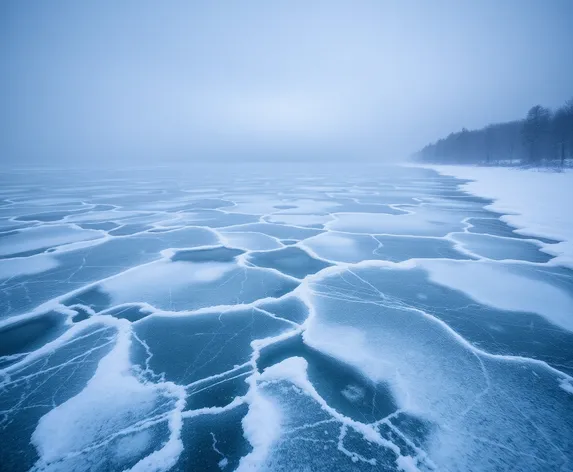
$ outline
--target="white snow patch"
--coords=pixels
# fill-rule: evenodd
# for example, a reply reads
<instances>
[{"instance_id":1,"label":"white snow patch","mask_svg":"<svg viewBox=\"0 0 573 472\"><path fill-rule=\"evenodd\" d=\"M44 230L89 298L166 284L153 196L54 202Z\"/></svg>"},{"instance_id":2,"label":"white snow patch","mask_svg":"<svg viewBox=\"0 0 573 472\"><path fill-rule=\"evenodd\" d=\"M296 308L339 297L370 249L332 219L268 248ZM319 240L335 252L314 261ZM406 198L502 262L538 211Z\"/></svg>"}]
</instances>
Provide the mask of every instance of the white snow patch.
<instances>
[{"instance_id":1,"label":"white snow patch","mask_svg":"<svg viewBox=\"0 0 573 472\"><path fill-rule=\"evenodd\" d=\"M4 259L0 260L0 279L6 279L26 275L32 275L44 272L57 267L60 263L52 256L44 254L20 258Z\"/></svg>"},{"instance_id":2,"label":"white snow patch","mask_svg":"<svg viewBox=\"0 0 573 472\"><path fill-rule=\"evenodd\" d=\"M108 293L116 303L130 301L140 298L142 293L151 296L171 291L175 292L192 284L204 284L216 281L237 266L233 264L212 262L206 263L193 263L181 261L172 262L164 261L159 261L124 272L115 277L108 279L101 284L102 289Z\"/></svg>"},{"instance_id":3,"label":"white snow patch","mask_svg":"<svg viewBox=\"0 0 573 472\"><path fill-rule=\"evenodd\" d=\"M251 452L242 458L237 470L238 472L256 470L264 463L270 452L272 445L279 439L281 431L281 414L278 408L267 398L257 391L253 391L251 399L249 403L249 411L242 420L242 424L244 435L248 440L253 448Z\"/></svg>"},{"instance_id":4,"label":"white snow patch","mask_svg":"<svg viewBox=\"0 0 573 472\"><path fill-rule=\"evenodd\" d=\"M399 456L396 462L400 470L401 470L405 472L419 472L419 469L416 464L416 460L410 456Z\"/></svg>"},{"instance_id":5,"label":"white snow patch","mask_svg":"<svg viewBox=\"0 0 573 472\"><path fill-rule=\"evenodd\" d=\"M556 325L573 332L573 299L569 294L550 284L511 272L501 264L478 261L419 260L418 264L428 272L430 280L437 284L463 292L471 298L479 303L503 310L529 312L536 313Z\"/></svg>"},{"instance_id":6,"label":"white snow patch","mask_svg":"<svg viewBox=\"0 0 573 472\"><path fill-rule=\"evenodd\" d=\"M324 225L326 229L337 231L366 234L383 234L417 236L429 236L442 237L451 232L462 229L459 214L434 210L424 207L416 207L414 211L410 213L396 215L390 214L380 214L353 212L342 212L332 214L336 219Z\"/></svg>"},{"instance_id":7,"label":"white snow patch","mask_svg":"<svg viewBox=\"0 0 573 472\"><path fill-rule=\"evenodd\" d=\"M132 470L165 470L175 464L183 447L180 439L181 421L181 412L184 407L185 389L170 382L163 382L158 384L142 383L133 373L130 361L131 331L130 322L102 316L100 322L114 326L117 331L114 347L99 363L94 375L80 393L50 411L41 418L30 440L38 451L39 459L35 466L39 469L49 469L62 461L81 461L82 451L101 447L114 438L119 440L118 445L122 450L119 456L117 446L110 451L118 457L138 457L148 445L151 438L147 432L146 420L156 412L159 404L165 402L168 406L164 414L164 421L168 421L171 433L169 438L161 448L139 461ZM123 435L133 433L131 439ZM100 452L106 454L105 447Z\"/></svg>"},{"instance_id":8,"label":"white snow patch","mask_svg":"<svg viewBox=\"0 0 573 472\"><path fill-rule=\"evenodd\" d=\"M289 380L296 385L301 386L306 386L308 382L306 371L308 365L306 360L301 357L292 357L284 360L265 369L259 378L260 381Z\"/></svg>"},{"instance_id":9,"label":"white snow patch","mask_svg":"<svg viewBox=\"0 0 573 472\"><path fill-rule=\"evenodd\" d=\"M54 225L50 226L33 227L21 230L17 233L6 236L2 239L2 244L0 247L0 255L4 256L38 250L76 242L102 238L105 233L95 230L81 229L71 225Z\"/></svg>"},{"instance_id":10,"label":"white snow patch","mask_svg":"<svg viewBox=\"0 0 573 472\"><path fill-rule=\"evenodd\" d=\"M270 250L282 248L282 244L275 238L262 233L252 232L228 232L220 231L220 237L224 240L225 246L242 249L247 251Z\"/></svg>"},{"instance_id":11,"label":"white snow patch","mask_svg":"<svg viewBox=\"0 0 573 472\"><path fill-rule=\"evenodd\" d=\"M571 379L563 378L560 383L560 387L567 392L571 394L573 394L573 386L572 381Z\"/></svg>"}]
</instances>

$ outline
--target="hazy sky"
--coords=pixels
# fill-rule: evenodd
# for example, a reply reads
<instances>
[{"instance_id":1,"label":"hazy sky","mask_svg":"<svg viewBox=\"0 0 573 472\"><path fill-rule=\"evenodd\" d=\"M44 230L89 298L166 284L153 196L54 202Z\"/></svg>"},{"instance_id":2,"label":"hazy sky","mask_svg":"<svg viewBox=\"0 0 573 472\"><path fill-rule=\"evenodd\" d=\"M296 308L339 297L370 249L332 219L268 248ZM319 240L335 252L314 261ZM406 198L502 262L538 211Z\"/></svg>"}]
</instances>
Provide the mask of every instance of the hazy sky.
<instances>
[{"instance_id":1,"label":"hazy sky","mask_svg":"<svg viewBox=\"0 0 573 472\"><path fill-rule=\"evenodd\" d=\"M1 106L0 160L6 162L110 159L139 161L210 158L215 155L233 159L329 156L385 159L402 158L434 139L464 127L472 128L523 116L531 105L558 106L573 95L573 0L331 1L151 1L5 0L0 2Z\"/></svg>"}]
</instances>

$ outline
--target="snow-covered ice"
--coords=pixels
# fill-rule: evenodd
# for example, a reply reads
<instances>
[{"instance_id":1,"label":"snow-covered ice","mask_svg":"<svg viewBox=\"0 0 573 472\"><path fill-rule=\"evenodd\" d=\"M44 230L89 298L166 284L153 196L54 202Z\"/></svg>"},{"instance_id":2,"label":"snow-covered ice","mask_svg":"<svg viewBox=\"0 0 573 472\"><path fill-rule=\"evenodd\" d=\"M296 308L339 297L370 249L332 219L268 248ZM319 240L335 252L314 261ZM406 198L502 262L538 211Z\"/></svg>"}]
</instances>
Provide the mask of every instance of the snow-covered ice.
<instances>
[{"instance_id":1,"label":"snow-covered ice","mask_svg":"<svg viewBox=\"0 0 573 472\"><path fill-rule=\"evenodd\" d=\"M460 187L471 194L494 200L487 208L502 214L501 219L516 228L515 233L547 238L559 241L545 250L556 257L554 263L573 267L573 205L571 204L573 195L573 171L557 172L540 169L521 169L515 168L434 165L429 167L444 175L469 180Z\"/></svg>"},{"instance_id":2,"label":"snow-covered ice","mask_svg":"<svg viewBox=\"0 0 573 472\"><path fill-rule=\"evenodd\" d=\"M48 174L39 191L35 174L0 174L0 469L8 471L209 471L373 471L573 471L573 249L573 175L491 168L347 166L277 166L230 166L213 170L166 168Z\"/></svg>"}]
</instances>

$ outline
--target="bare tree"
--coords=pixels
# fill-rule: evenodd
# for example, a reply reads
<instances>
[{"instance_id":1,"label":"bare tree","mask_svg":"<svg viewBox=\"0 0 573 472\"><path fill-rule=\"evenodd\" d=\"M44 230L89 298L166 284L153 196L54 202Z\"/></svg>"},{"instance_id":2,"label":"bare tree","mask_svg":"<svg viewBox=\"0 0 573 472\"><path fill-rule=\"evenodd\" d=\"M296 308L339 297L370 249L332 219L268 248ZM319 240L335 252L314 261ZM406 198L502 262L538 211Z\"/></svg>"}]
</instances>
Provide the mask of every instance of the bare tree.
<instances>
[{"instance_id":1,"label":"bare tree","mask_svg":"<svg viewBox=\"0 0 573 472\"><path fill-rule=\"evenodd\" d=\"M573 159L573 98L553 114L549 109L538 105L530 109L525 119L502 123L491 124L481 129L471 130L464 128L459 132L453 133L426 146L414 156L418 159L430 162L455 163L482 163L491 164L500 160L512 163L517 159L523 163L538 164L543 160L560 160L562 167L569 158Z\"/></svg>"},{"instance_id":2,"label":"bare tree","mask_svg":"<svg viewBox=\"0 0 573 472\"><path fill-rule=\"evenodd\" d=\"M552 121L552 138L557 150L561 165L563 168L568 153L573 156L573 99L557 110Z\"/></svg>"},{"instance_id":3,"label":"bare tree","mask_svg":"<svg viewBox=\"0 0 573 472\"><path fill-rule=\"evenodd\" d=\"M524 144L528 152L528 159L531 164L538 164L545 154L547 149L548 135L550 130L551 116L550 110L537 104L530 109L523 124L522 133Z\"/></svg>"}]
</instances>

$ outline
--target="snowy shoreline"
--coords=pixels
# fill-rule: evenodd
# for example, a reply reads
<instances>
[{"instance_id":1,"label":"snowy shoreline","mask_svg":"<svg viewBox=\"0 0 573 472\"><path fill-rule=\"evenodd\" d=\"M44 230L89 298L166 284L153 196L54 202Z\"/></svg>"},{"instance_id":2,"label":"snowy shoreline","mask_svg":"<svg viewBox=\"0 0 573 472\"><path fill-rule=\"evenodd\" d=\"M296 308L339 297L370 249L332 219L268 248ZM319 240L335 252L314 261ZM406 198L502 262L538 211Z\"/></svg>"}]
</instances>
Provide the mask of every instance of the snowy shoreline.
<instances>
[{"instance_id":1,"label":"snowy shoreline","mask_svg":"<svg viewBox=\"0 0 573 472\"><path fill-rule=\"evenodd\" d=\"M559 241L555 244L547 244L543 251L556 257L549 263L573 268L573 172L554 173L541 171L537 169L525 169L501 167L490 167L416 164L415 166L434 170L440 174L470 181L460 185L461 189L473 195L494 200L487 208L498 213L503 213L502 220L516 228L515 232L524 235L542 237Z\"/></svg>"}]
</instances>

